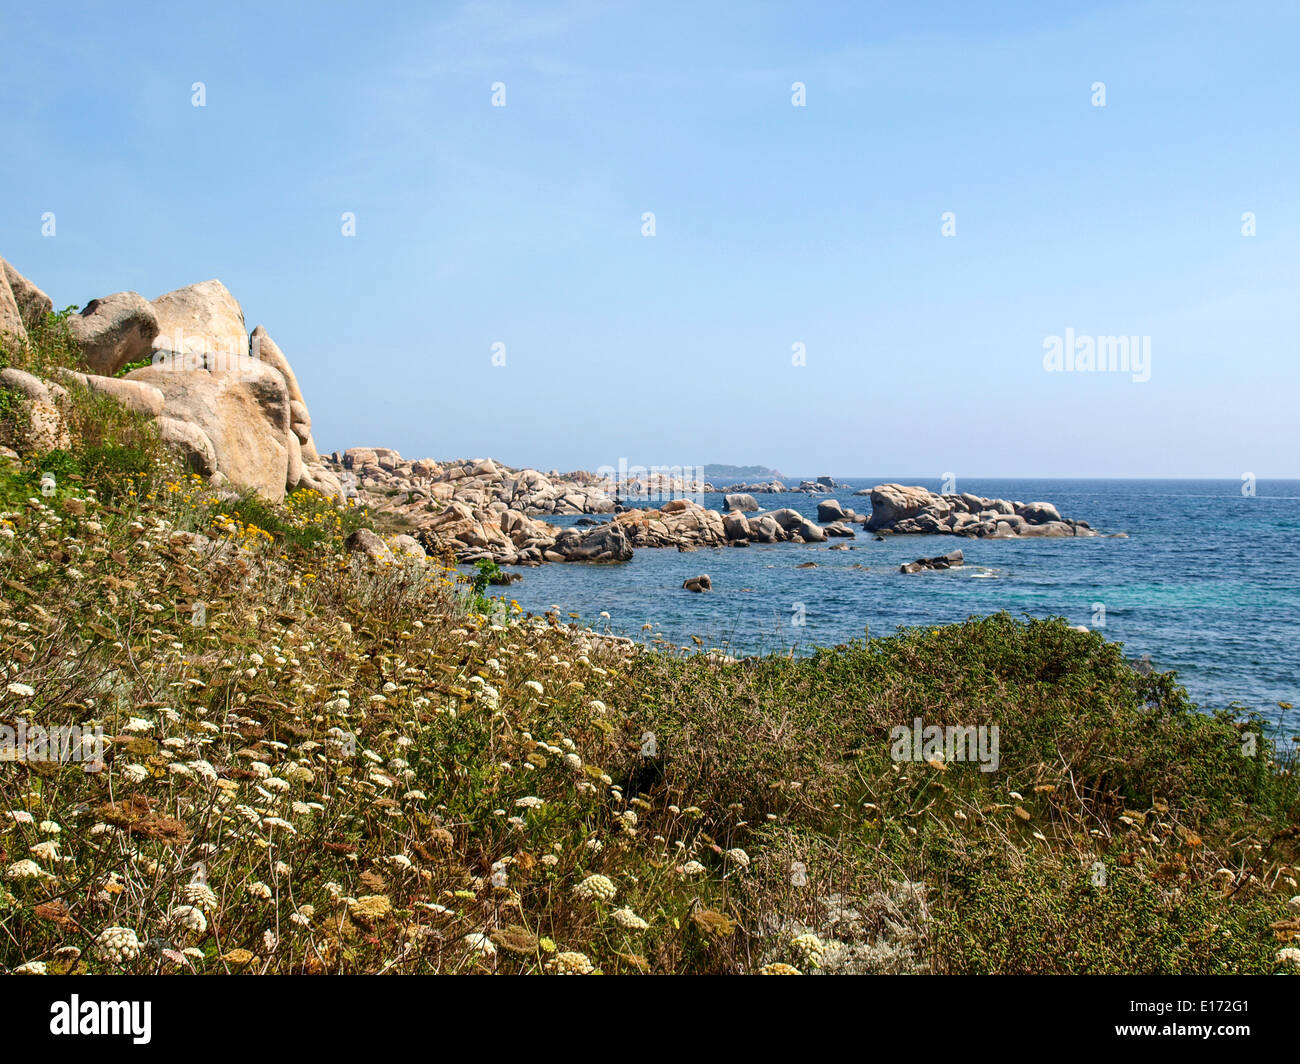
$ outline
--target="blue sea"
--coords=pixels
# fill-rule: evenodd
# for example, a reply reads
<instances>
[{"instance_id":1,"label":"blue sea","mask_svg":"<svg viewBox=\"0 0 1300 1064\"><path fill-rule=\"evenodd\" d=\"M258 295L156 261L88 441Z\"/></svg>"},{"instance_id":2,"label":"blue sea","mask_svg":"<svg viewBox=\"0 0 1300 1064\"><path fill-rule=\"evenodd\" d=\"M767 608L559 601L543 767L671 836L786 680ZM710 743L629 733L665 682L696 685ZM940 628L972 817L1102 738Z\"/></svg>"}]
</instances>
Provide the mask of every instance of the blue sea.
<instances>
[{"instance_id":1,"label":"blue sea","mask_svg":"<svg viewBox=\"0 0 1300 1064\"><path fill-rule=\"evenodd\" d=\"M1141 480L973 479L958 481L957 490L992 498L1053 502L1064 515L1128 538L985 540L938 536L898 536L878 543L858 525L856 539L804 545L782 544L694 551L639 549L629 563L614 565L554 564L521 570L524 579L507 590L529 612L543 612L554 605L598 628L642 639L656 634L675 644L690 645L692 636L736 654L806 649L862 637L890 635L900 626L945 624L1004 610L1015 616L1063 616L1124 644L1127 655L1176 672L1192 698L1207 710L1237 703L1293 730L1300 722L1300 710L1283 710L1278 702L1300 705L1300 481L1259 481L1250 497L1236 480ZM940 490L937 479L883 476L843 479L851 488L820 497L793 493L755 496L763 510L790 507L815 518L818 501L832 497L861 514L870 512L870 499L851 492L890 480ZM897 570L901 563L962 548L965 568L906 575ZM708 572L714 591L697 595L680 587L686 577ZM702 498L710 508L724 509L721 494ZM829 550L836 542L852 544L853 550Z\"/></svg>"}]
</instances>

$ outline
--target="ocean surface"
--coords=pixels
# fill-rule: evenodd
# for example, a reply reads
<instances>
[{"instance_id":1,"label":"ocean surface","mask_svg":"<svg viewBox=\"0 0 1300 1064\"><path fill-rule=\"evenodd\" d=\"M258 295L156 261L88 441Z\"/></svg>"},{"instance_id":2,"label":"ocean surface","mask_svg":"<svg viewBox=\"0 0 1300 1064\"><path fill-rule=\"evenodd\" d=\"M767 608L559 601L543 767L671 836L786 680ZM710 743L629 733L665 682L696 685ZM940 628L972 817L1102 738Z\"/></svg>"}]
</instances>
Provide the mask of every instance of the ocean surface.
<instances>
[{"instance_id":1,"label":"ocean surface","mask_svg":"<svg viewBox=\"0 0 1300 1064\"><path fill-rule=\"evenodd\" d=\"M1300 726L1300 710L1283 710L1278 703L1300 704L1300 481L1259 481L1250 497L1236 480L1122 480L975 479L958 481L957 490L992 498L1053 502L1066 517L1086 520L1099 532L1127 534L1127 538L986 540L941 536L897 536L878 543L858 525L856 539L804 545L782 544L694 551L639 549L629 563L613 565L556 564L521 569L523 580L503 590L531 613L557 606L595 627L642 639L656 634L677 645L691 644L691 636L738 654L807 649L857 638L892 634L899 626L946 624L1003 610L1015 616L1064 617L1123 643L1127 655L1176 672L1192 698L1207 710L1237 703L1293 730ZM870 512L870 499L851 492L888 480L940 489L937 479L882 476L843 479L851 488L820 496L792 493L754 496L763 510L790 507L815 518L818 501L832 497L861 514ZM901 562L962 548L965 568L907 575L897 572ZM698 595L681 588L683 579L709 573L714 591ZM721 494L701 499L709 508L724 509ZM828 550L836 542L851 544L853 550ZM796 568L812 560L818 568Z\"/></svg>"}]
</instances>

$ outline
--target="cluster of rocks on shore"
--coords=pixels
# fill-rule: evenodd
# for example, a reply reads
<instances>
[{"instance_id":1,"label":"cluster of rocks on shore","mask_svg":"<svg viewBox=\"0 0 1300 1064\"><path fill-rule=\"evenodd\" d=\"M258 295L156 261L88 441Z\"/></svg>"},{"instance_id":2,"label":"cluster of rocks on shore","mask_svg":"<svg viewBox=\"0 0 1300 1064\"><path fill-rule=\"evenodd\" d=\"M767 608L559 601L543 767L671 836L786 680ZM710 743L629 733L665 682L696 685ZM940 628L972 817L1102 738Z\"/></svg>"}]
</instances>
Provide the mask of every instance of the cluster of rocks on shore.
<instances>
[{"instance_id":1,"label":"cluster of rocks on shore","mask_svg":"<svg viewBox=\"0 0 1300 1064\"><path fill-rule=\"evenodd\" d=\"M528 565L564 561L625 561L636 548L675 548L679 550L775 543L818 543L857 536L853 525L881 535L935 533L989 537L1095 535L1086 523L1063 520L1051 504L934 495L923 488L888 484L871 489L872 514L863 516L832 498L818 502L816 521L789 507L763 511L750 492L726 493L723 512L710 509L689 498L676 498L657 507L625 507L594 474L516 469L486 458L441 463L433 459L408 460L390 448L358 448L326 456L325 464L358 500L408 526L428 550L449 554L464 563L487 559L502 565ZM565 529L546 522L547 515L586 515Z\"/></svg>"}]
</instances>

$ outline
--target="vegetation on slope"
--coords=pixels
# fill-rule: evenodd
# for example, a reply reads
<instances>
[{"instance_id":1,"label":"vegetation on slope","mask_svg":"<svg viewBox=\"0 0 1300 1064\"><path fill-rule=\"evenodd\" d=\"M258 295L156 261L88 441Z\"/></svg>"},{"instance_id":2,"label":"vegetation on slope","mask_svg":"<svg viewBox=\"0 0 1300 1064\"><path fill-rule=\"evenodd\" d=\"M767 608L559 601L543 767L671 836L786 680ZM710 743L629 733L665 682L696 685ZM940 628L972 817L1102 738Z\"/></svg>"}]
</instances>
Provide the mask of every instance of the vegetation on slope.
<instances>
[{"instance_id":1,"label":"vegetation on slope","mask_svg":"<svg viewBox=\"0 0 1300 1064\"><path fill-rule=\"evenodd\" d=\"M0 967L25 971L304 972L1269 972L1294 968L1283 952L1300 932L1295 761L1257 722L1196 712L1171 676L1135 674L1116 646L1055 621L1017 621L1003 615L825 650L811 658L740 661L643 649L487 598L488 586L430 559L377 564L343 546L364 515L298 492L281 505L215 493L180 469L127 414L87 405L69 450L0 462L0 724L103 726L103 762L11 761L0 764ZM919 717L928 724L999 725L999 766L891 760L889 728ZM56 471L55 494L40 491L43 472Z\"/></svg>"}]
</instances>

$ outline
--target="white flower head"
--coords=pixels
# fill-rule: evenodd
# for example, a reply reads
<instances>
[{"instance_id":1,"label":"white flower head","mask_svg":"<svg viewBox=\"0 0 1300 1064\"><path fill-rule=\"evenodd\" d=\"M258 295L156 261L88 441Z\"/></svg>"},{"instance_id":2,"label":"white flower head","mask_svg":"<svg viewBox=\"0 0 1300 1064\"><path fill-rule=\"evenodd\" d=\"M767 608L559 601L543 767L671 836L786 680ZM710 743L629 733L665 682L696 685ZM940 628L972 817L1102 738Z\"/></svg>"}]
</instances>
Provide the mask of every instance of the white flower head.
<instances>
[{"instance_id":1,"label":"white flower head","mask_svg":"<svg viewBox=\"0 0 1300 1064\"><path fill-rule=\"evenodd\" d=\"M633 931L645 931L649 926L648 922L639 916L630 908L625 907L615 910L612 914L613 919L623 928Z\"/></svg>"},{"instance_id":2,"label":"white flower head","mask_svg":"<svg viewBox=\"0 0 1300 1064\"><path fill-rule=\"evenodd\" d=\"M575 896L584 900L596 900L604 902L612 901L617 894L617 886L607 877L600 874L593 874L584 879L573 888Z\"/></svg>"},{"instance_id":3,"label":"white flower head","mask_svg":"<svg viewBox=\"0 0 1300 1064\"><path fill-rule=\"evenodd\" d=\"M94 948L96 956L102 961L113 964L121 964L128 963L138 957L141 951L141 945L133 929L117 926L104 929L96 938Z\"/></svg>"},{"instance_id":4,"label":"white flower head","mask_svg":"<svg viewBox=\"0 0 1300 1064\"><path fill-rule=\"evenodd\" d=\"M207 929L207 920L202 911L197 907L190 905L182 905L176 907L169 912L168 917L169 923L174 927L200 935L204 934Z\"/></svg>"}]
</instances>

